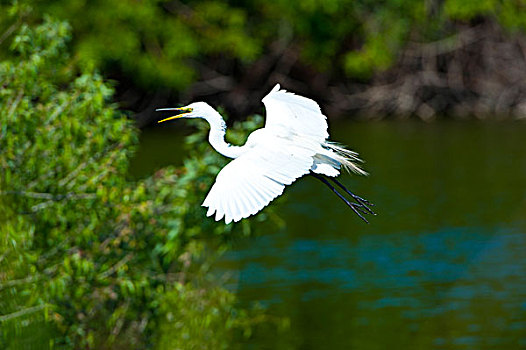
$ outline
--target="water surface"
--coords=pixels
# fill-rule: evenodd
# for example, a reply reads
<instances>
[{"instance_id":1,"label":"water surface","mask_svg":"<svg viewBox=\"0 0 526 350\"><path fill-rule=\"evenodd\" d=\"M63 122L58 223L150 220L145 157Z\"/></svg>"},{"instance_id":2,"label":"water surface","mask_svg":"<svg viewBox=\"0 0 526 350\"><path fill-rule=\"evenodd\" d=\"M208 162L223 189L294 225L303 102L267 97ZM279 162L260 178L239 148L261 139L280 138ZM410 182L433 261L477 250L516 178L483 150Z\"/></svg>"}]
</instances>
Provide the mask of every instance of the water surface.
<instances>
[{"instance_id":1,"label":"water surface","mask_svg":"<svg viewBox=\"0 0 526 350\"><path fill-rule=\"evenodd\" d=\"M287 226L235 243L233 247L216 265L217 274L228 273L232 277L226 286L236 293L243 304L258 302L266 305L270 314L290 318L290 330L277 336L267 328L258 330L248 342L240 338L235 345L244 349L525 349L526 343L526 124L516 123L443 122L432 124L410 122L381 122L375 123L348 123L331 125L332 138L349 145L365 159L369 177L345 176L341 178L351 189L375 203L378 214L367 226L320 182L307 176L285 190L287 197L274 203ZM182 162L173 148L157 147L164 142L175 144L176 134L154 129L143 132L142 145L134 169L139 174L145 174L169 162Z\"/></svg>"}]
</instances>

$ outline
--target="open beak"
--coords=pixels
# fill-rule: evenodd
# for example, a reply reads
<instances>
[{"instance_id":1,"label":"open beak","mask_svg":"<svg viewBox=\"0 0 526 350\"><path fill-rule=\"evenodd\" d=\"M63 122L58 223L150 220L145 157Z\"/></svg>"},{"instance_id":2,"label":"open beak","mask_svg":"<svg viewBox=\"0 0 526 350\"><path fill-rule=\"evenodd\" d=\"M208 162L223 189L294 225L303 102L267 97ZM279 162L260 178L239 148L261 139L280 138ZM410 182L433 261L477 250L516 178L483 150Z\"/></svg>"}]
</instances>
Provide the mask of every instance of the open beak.
<instances>
[{"instance_id":1,"label":"open beak","mask_svg":"<svg viewBox=\"0 0 526 350\"><path fill-rule=\"evenodd\" d=\"M156 109L156 111L179 111L183 113L181 113L161 120L157 122L160 123L171 120L183 117L184 115L192 112L192 108L182 107L180 108L166 108Z\"/></svg>"}]
</instances>

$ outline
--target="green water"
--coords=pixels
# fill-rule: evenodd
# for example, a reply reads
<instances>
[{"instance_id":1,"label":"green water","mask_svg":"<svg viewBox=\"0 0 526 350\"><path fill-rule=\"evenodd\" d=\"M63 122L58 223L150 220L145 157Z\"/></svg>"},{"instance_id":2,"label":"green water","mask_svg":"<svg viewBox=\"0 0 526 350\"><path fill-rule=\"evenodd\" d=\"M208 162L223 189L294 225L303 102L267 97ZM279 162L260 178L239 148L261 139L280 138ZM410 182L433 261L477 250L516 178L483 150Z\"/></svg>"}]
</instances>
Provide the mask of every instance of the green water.
<instances>
[{"instance_id":1,"label":"green water","mask_svg":"<svg viewBox=\"0 0 526 350\"><path fill-rule=\"evenodd\" d=\"M251 340L238 339L236 346L247 349L525 349L526 342L526 124L514 123L443 122L433 124L410 122L331 124L331 137L349 145L365 159L369 177L343 176L341 180L357 193L375 203L378 214L367 226L321 183L312 178L301 179L286 190L286 200L277 200L278 211L286 226L253 238L237 241L232 248L215 266L218 275L227 274L232 276L226 286L237 294L242 304L249 305L257 301L266 306L269 314L290 319L290 330L277 335L268 328L257 329ZM180 164L184 156L174 150L183 137L172 130L152 129L144 131L133 171L138 176L150 173L156 168L169 163Z\"/></svg>"}]
</instances>

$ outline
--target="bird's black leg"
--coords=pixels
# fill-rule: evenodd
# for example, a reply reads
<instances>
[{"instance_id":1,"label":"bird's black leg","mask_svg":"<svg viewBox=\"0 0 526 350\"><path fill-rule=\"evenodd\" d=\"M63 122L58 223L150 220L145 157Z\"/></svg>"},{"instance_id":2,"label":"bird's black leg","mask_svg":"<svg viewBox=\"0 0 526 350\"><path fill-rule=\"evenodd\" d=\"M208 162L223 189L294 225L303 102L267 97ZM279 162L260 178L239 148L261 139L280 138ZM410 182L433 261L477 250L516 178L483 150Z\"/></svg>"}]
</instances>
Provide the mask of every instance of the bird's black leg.
<instances>
[{"instance_id":1,"label":"bird's black leg","mask_svg":"<svg viewBox=\"0 0 526 350\"><path fill-rule=\"evenodd\" d=\"M361 213L365 213L362 208L364 207L362 204L354 203L349 202L344 196L340 194L332 184L327 181L324 177L319 175L312 172L311 171L311 175L323 182L326 185L341 199L363 220L367 223L369 223L362 215Z\"/></svg>"},{"instance_id":2,"label":"bird's black leg","mask_svg":"<svg viewBox=\"0 0 526 350\"><path fill-rule=\"evenodd\" d=\"M353 193L337 180L334 178L330 177L329 179L333 181L335 183L354 199L363 206L364 209L368 212L373 215L377 215L368 207L370 206L374 206L374 204L365 199L364 199L357 195Z\"/></svg>"}]
</instances>

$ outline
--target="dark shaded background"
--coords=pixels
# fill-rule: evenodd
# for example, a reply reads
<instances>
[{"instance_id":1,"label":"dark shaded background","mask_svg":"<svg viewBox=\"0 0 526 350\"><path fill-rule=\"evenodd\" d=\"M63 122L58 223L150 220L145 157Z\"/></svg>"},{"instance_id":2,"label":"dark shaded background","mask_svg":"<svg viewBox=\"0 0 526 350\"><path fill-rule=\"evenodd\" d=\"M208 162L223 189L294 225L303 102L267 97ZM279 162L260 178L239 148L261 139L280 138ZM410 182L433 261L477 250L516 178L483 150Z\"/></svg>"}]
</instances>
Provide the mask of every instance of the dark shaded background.
<instances>
[{"instance_id":1,"label":"dark shaded background","mask_svg":"<svg viewBox=\"0 0 526 350\"><path fill-rule=\"evenodd\" d=\"M343 0L290 2L257 0L243 1L110 1L29 1L23 20L38 18L44 13L69 21L73 30L73 58L80 66L100 69L106 78L113 79L117 88L117 100L124 109L133 111L139 126L150 124L159 117L152 112L156 107L180 105L199 100L222 106L235 118L263 111L260 100L277 81L288 89L320 101L329 117L357 118L416 117L428 121L447 115L451 118L523 118L526 114L526 43L525 38L526 14L524 1L501 1L467 2L460 0L398 1ZM4 10L0 18L6 25L19 23L22 19L10 18Z\"/></svg>"}]
</instances>

